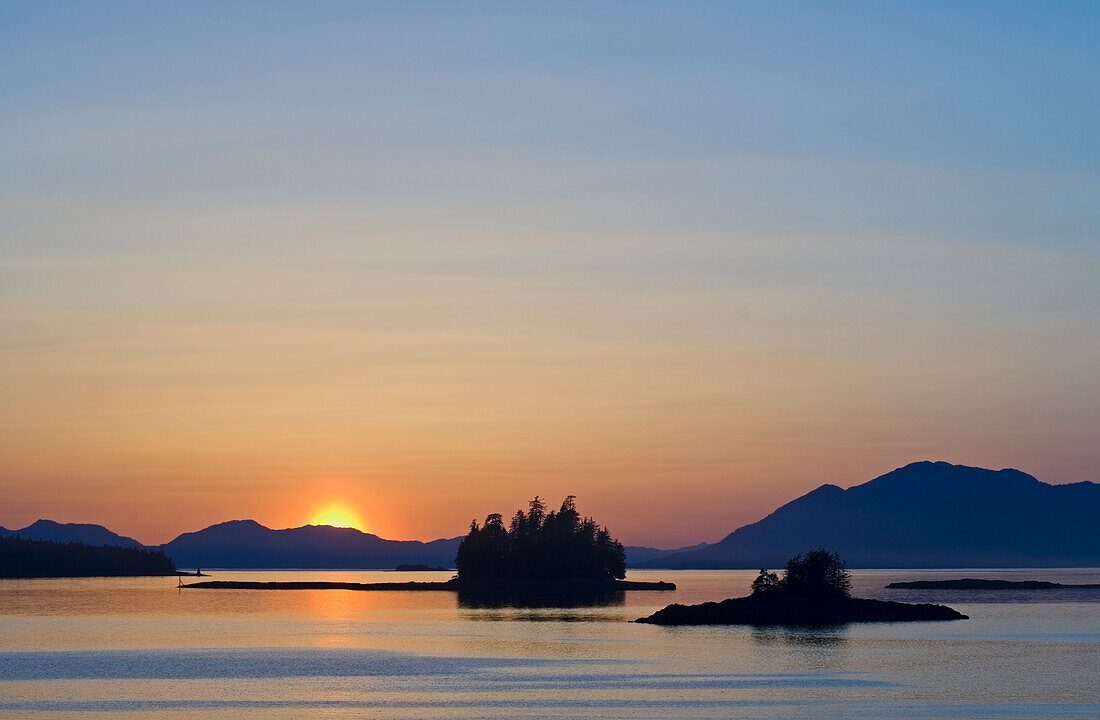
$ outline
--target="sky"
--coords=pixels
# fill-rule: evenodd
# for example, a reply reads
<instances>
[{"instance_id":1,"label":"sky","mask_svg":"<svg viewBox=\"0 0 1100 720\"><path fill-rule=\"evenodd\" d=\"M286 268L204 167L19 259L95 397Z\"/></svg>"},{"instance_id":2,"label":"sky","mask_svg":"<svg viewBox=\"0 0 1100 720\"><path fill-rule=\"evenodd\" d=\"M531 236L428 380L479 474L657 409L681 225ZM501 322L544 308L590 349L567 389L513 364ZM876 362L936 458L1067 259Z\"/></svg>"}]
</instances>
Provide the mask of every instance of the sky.
<instances>
[{"instance_id":1,"label":"sky","mask_svg":"<svg viewBox=\"0 0 1100 720\"><path fill-rule=\"evenodd\" d=\"M1096 3L868 3L0 2L0 526L17 529L39 518L98 523L151 544L227 519L252 518L274 528L304 525L323 507L343 508L381 537L425 540L462 534L471 519L512 512L538 493L555 506L567 493L625 543L669 547L713 540L827 481L847 488L917 459L1022 469L1048 482L1100 481L1100 9Z\"/></svg>"}]
</instances>

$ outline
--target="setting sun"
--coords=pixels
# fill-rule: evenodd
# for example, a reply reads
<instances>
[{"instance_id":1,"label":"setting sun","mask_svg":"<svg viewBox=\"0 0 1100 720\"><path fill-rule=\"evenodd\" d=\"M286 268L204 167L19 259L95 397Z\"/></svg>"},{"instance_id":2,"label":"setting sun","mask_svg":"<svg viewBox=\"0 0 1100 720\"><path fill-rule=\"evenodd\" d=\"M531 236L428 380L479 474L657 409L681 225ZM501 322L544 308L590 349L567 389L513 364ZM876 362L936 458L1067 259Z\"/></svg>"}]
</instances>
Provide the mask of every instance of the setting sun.
<instances>
[{"instance_id":1,"label":"setting sun","mask_svg":"<svg viewBox=\"0 0 1100 720\"><path fill-rule=\"evenodd\" d=\"M314 525L330 525L336 527L354 528L365 532L364 523L355 511L345 505L337 504L330 504L319 508L312 516L309 522Z\"/></svg>"}]
</instances>

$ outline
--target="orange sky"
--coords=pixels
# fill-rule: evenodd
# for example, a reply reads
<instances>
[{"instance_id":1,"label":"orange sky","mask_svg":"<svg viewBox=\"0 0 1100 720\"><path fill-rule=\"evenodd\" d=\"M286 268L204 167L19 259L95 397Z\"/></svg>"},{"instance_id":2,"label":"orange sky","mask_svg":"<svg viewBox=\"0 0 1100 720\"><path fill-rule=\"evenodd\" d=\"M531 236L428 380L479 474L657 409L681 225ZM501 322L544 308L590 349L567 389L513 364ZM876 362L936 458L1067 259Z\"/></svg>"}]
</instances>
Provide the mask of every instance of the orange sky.
<instances>
[{"instance_id":1,"label":"orange sky","mask_svg":"<svg viewBox=\"0 0 1100 720\"><path fill-rule=\"evenodd\" d=\"M1017 466L1051 482L1086 479L1095 450L1084 450L1091 426L1072 423L1075 362L1038 347L1018 349L1019 329L990 330L977 347L965 322L930 322L924 310L807 287L795 300L748 280L698 288L696 282L636 289L567 276L542 279L411 273L365 282L353 264L286 271L265 268L262 259L240 259L236 267L210 262L199 293L172 263L124 268L112 279L105 261L84 288L72 268L27 269L86 293L79 303L43 293L7 308L23 319L26 341L4 349L4 408L0 438L3 526L16 528L39 518L96 522L151 543L215 522L248 516L272 527L301 526L324 503L343 500L360 513L371 530L385 537L426 539L460 534L472 517L511 512L536 493L556 502L568 494L630 544L679 545L714 539L825 481L849 486L920 458L991 466ZM1035 415L1049 396L1065 401L1057 415ZM113 297L142 290L141 304Z\"/></svg>"}]
</instances>

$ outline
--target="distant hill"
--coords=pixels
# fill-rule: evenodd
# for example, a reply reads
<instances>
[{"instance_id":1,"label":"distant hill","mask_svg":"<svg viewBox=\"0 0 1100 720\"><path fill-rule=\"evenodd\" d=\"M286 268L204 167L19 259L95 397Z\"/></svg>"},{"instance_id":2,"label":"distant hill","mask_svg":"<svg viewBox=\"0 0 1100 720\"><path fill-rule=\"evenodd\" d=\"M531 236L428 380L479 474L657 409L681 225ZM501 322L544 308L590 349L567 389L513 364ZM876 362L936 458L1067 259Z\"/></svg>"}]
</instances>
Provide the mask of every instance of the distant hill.
<instances>
[{"instance_id":1,"label":"distant hill","mask_svg":"<svg viewBox=\"0 0 1100 720\"><path fill-rule=\"evenodd\" d=\"M182 534L160 548L181 568L201 567L216 568L335 568L390 569L402 564L414 565L418 564L453 568L457 548L461 538L442 539L429 542L387 540L355 529L308 525L297 528L274 530L251 520L235 520L214 525L199 531Z\"/></svg>"},{"instance_id":2,"label":"distant hill","mask_svg":"<svg viewBox=\"0 0 1100 720\"><path fill-rule=\"evenodd\" d=\"M11 536L16 535L25 539L63 543L76 542L91 546L118 546L128 548L143 548L142 544L132 538L119 535L100 525L90 524L60 523L50 520L40 519L27 527L17 530L5 530L0 527L0 535Z\"/></svg>"},{"instance_id":3,"label":"distant hill","mask_svg":"<svg viewBox=\"0 0 1100 720\"><path fill-rule=\"evenodd\" d=\"M1100 484L1088 482L1051 486L1015 469L990 470L938 462L917 462L847 490L827 483L781 507L760 521L739 528L719 542L695 551L678 553L640 563L642 567L681 568L779 568L793 555L821 546L839 554L853 567L905 568L910 567L1100 567Z\"/></svg>"},{"instance_id":4,"label":"distant hill","mask_svg":"<svg viewBox=\"0 0 1100 720\"><path fill-rule=\"evenodd\" d=\"M662 550L657 548L642 546L625 546L626 560L627 567L639 567L644 563L675 554L688 552L700 549L709 545L705 541L695 545L673 549Z\"/></svg>"}]
</instances>

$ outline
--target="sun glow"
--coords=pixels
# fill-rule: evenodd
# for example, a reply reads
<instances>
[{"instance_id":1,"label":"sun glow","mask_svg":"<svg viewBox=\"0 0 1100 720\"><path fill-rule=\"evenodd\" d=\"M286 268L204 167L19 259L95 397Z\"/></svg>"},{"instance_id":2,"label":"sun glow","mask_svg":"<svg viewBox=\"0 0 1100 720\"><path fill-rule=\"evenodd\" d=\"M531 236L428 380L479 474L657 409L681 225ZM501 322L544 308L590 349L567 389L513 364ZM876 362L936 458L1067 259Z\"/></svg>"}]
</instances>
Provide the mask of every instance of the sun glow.
<instances>
[{"instance_id":1,"label":"sun glow","mask_svg":"<svg viewBox=\"0 0 1100 720\"><path fill-rule=\"evenodd\" d=\"M336 527L354 528L365 532L364 523L357 513L346 505L340 504L329 504L318 509L311 517L310 524L315 525L330 525Z\"/></svg>"}]
</instances>

